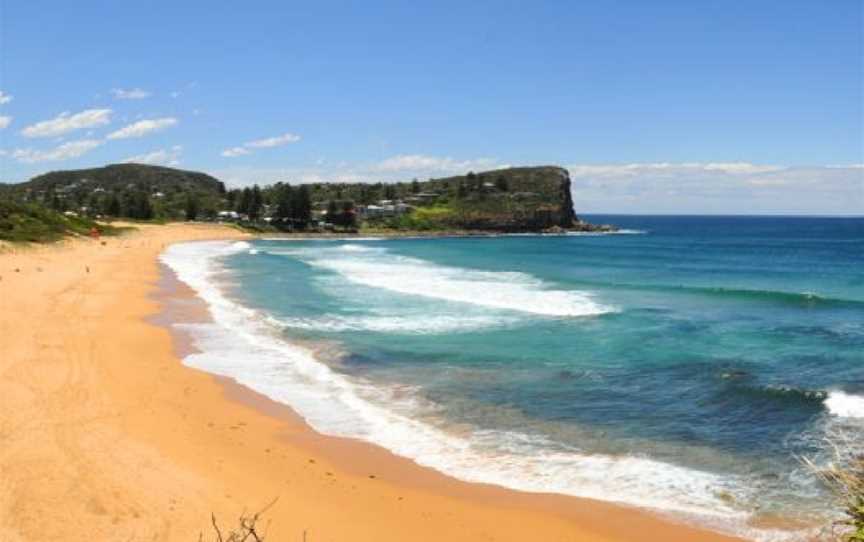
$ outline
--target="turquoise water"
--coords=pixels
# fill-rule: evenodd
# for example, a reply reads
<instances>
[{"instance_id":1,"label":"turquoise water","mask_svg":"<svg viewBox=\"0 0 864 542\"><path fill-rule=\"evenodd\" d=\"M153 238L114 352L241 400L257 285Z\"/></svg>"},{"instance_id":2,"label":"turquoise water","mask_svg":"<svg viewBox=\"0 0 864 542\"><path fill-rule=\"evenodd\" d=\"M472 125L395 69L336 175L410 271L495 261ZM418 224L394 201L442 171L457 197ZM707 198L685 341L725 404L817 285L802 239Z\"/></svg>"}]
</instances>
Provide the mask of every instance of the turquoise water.
<instances>
[{"instance_id":1,"label":"turquoise water","mask_svg":"<svg viewBox=\"0 0 864 542\"><path fill-rule=\"evenodd\" d=\"M165 259L190 285L221 284L219 292L202 292L233 333L243 328L248 346L218 342L216 331L199 330L204 353L188 363L229 375L293 406L322 431L368 439L456 476L529 490L560 492L618 501L667 511L757 539L782 539L791 533L760 527L777 517L813 526L831 517L824 492L801 465L798 455L828 460L825 437L846 439L859 447L864 440L864 219L615 216L588 218L620 225L629 234L438 239L292 241L268 239L247 244L214 244Z\"/></svg>"}]
</instances>

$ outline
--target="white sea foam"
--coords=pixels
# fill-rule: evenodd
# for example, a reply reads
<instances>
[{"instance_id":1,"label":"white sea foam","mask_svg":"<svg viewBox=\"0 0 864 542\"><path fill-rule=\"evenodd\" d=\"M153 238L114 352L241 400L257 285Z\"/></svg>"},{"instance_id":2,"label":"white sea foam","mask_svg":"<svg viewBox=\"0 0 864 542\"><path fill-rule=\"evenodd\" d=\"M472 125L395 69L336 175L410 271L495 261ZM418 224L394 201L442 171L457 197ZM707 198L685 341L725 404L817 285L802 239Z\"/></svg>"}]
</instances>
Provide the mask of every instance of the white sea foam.
<instances>
[{"instance_id":1,"label":"white sea foam","mask_svg":"<svg viewBox=\"0 0 864 542\"><path fill-rule=\"evenodd\" d=\"M382 241L390 238L378 237L265 237L261 240L268 241L295 242L301 241L324 242L331 241L333 242L356 241L362 242L367 241Z\"/></svg>"},{"instance_id":2,"label":"white sea foam","mask_svg":"<svg viewBox=\"0 0 864 542\"><path fill-rule=\"evenodd\" d=\"M295 257L313 266L333 271L353 283L403 294L505 310L561 317L573 317L603 314L614 309L595 302L588 294L578 291L548 288L544 282L525 273L500 271L495 272L443 266L419 259L395 255L383 248L346 244L331 248L271 250L270 254L280 254Z\"/></svg>"},{"instance_id":3,"label":"white sea foam","mask_svg":"<svg viewBox=\"0 0 864 542\"><path fill-rule=\"evenodd\" d=\"M295 329L332 332L365 331L388 333L403 333L423 335L474 331L489 328L516 324L518 319L495 316L422 315L366 316L352 317L334 315L314 318L281 318L272 320L274 324Z\"/></svg>"},{"instance_id":4,"label":"white sea foam","mask_svg":"<svg viewBox=\"0 0 864 542\"><path fill-rule=\"evenodd\" d=\"M428 417L431 410L403 388L390 388L337 372L316 359L312 351L285 341L268 322L270 317L235 302L225 296L216 283L222 272L221 257L249 250L249 243L197 242L170 246L160 258L208 304L214 322L206 324L184 324L200 351L183 359L185 364L231 378L275 400L291 406L315 428L326 434L364 439L383 446L418 463L467 481L496 484L524 491L551 492L624 503L694 516L728 530L732 526L754 540L786 540L784 533L753 530L746 526L747 513L730 504L728 495L746 502L750 497L745 483L738 479L656 461L649 457L588 454L574 448L550 448L538 437L522 433L484 430L451 433ZM505 281L500 274L475 276L470 282L492 283L497 289ZM537 296L537 284L516 273L513 279L525 291ZM437 269L430 279L444 281L461 280Z\"/></svg>"},{"instance_id":5,"label":"white sea foam","mask_svg":"<svg viewBox=\"0 0 864 542\"><path fill-rule=\"evenodd\" d=\"M374 247L370 247L361 245L350 244L346 244L338 247L340 251L349 252L381 252L383 249L378 249Z\"/></svg>"},{"instance_id":6,"label":"white sea foam","mask_svg":"<svg viewBox=\"0 0 864 542\"><path fill-rule=\"evenodd\" d=\"M835 416L847 418L864 418L864 397L846 393L842 391L830 391L824 403L829 412Z\"/></svg>"}]
</instances>

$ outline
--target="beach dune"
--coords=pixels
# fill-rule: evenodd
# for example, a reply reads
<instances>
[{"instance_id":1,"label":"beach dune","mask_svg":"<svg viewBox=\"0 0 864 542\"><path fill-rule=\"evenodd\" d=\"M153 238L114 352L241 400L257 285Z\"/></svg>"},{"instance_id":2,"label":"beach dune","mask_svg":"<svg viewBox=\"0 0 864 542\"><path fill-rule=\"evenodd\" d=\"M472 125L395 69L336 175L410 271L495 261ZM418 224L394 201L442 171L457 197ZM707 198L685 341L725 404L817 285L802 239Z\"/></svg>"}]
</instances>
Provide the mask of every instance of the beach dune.
<instances>
[{"instance_id":1,"label":"beach dune","mask_svg":"<svg viewBox=\"0 0 864 542\"><path fill-rule=\"evenodd\" d=\"M241 513L257 511L275 500L260 524L269 524L268 541L346 541L665 541L722 541L730 538L665 521L640 510L561 496L528 494L456 481L365 443L317 435L289 410L232 383L183 366L178 355L187 347L158 318L165 295L185 303L191 314L203 309L188 290L168 277L156 258L168 244L184 240L241 238L243 234L224 226L179 225L142 226L134 233L104 240L76 239L50 246L4 247L0 257L0 542L111 540L188 541L213 539L211 512L224 530L233 526Z\"/></svg>"}]
</instances>

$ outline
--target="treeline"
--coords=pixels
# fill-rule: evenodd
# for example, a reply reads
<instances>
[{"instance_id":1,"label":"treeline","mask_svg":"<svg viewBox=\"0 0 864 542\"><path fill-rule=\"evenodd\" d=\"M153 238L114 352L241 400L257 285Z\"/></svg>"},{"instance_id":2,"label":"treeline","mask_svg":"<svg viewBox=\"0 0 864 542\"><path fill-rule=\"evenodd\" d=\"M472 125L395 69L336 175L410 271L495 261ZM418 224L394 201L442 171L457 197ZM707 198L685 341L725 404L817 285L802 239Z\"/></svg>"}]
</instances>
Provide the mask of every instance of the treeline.
<instances>
[{"instance_id":1,"label":"treeline","mask_svg":"<svg viewBox=\"0 0 864 542\"><path fill-rule=\"evenodd\" d=\"M315 208L313 201L313 185L305 185L293 186L288 183L279 182L262 188L258 185L241 189L228 190L225 195L227 209L232 210L250 222L256 222L266 217L270 225L276 228L285 230L306 229L312 221ZM326 210L327 221L333 225L348 228L357 226L354 200L339 200L331 199L326 201ZM325 202L319 202L320 207Z\"/></svg>"},{"instance_id":2,"label":"treeline","mask_svg":"<svg viewBox=\"0 0 864 542\"><path fill-rule=\"evenodd\" d=\"M89 216L107 216L115 218L128 218L144 220L149 220L155 217L154 207L150 200L150 196L146 192L138 191L119 194L111 192L101 197L92 194L85 198L74 198L60 197L55 191L47 191L41 203L47 207L58 212L72 211L78 214L83 214Z\"/></svg>"}]
</instances>

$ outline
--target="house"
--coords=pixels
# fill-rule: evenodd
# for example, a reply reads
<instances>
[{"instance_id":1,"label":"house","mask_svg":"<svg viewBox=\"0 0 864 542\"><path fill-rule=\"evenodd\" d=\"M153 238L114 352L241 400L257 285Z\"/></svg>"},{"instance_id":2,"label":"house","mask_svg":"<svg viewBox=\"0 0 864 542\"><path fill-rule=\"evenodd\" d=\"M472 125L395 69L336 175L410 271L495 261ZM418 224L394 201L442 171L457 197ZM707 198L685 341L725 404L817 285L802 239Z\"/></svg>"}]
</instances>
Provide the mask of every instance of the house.
<instances>
[{"instance_id":1,"label":"house","mask_svg":"<svg viewBox=\"0 0 864 542\"><path fill-rule=\"evenodd\" d=\"M241 218L240 214L234 211L221 211L217 213L218 220L238 220Z\"/></svg>"},{"instance_id":2,"label":"house","mask_svg":"<svg viewBox=\"0 0 864 542\"><path fill-rule=\"evenodd\" d=\"M391 216L395 213L392 205L385 206L371 204L359 209L362 216L369 218L378 218Z\"/></svg>"},{"instance_id":3,"label":"house","mask_svg":"<svg viewBox=\"0 0 864 542\"><path fill-rule=\"evenodd\" d=\"M409 212L414 208L409 205L400 201L393 203L392 200L382 200L379 203L386 201L391 202L384 205L377 205L371 204L364 207L358 207L357 209L361 216L365 218L386 218L404 214Z\"/></svg>"}]
</instances>

